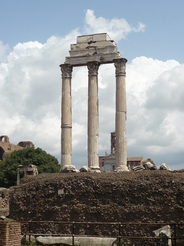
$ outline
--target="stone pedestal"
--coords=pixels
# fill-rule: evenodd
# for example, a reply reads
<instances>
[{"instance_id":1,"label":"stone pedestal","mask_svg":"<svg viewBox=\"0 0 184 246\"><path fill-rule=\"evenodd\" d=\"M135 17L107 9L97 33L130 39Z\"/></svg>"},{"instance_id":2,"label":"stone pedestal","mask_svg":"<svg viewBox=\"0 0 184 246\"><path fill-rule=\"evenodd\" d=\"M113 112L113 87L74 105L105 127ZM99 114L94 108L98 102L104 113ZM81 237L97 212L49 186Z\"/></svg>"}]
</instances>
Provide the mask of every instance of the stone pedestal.
<instances>
[{"instance_id":1,"label":"stone pedestal","mask_svg":"<svg viewBox=\"0 0 184 246\"><path fill-rule=\"evenodd\" d=\"M88 167L91 169L95 170L99 170L99 158L98 149L99 129L99 124L98 103L98 73L99 63L97 62L89 62L88 64L87 62L88 72Z\"/></svg>"},{"instance_id":2,"label":"stone pedestal","mask_svg":"<svg viewBox=\"0 0 184 246\"><path fill-rule=\"evenodd\" d=\"M72 159L72 116L71 97L71 84L72 70L72 66L63 64L64 65L60 65L62 73L62 103L61 110L62 108L61 117L61 172L65 167L66 166L70 166L72 162L71 157Z\"/></svg>"},{"instance_id":3,"label":"stone pedestal","mask_svg":"<svg viewBox=\"0 0 184 246\"><path fill-rule=\"evenodd\" d=\"M126 85L125 81L126 73L126 64L127 60L123 58L121 59L114 60L114 64L116 69L116 118L115 122L116 130L116 166L115 171L119 172L120 171L128 171L127 162L127 149L126 128L126 110L127 112L126 105Z\"/></svg>"}]
</instances>

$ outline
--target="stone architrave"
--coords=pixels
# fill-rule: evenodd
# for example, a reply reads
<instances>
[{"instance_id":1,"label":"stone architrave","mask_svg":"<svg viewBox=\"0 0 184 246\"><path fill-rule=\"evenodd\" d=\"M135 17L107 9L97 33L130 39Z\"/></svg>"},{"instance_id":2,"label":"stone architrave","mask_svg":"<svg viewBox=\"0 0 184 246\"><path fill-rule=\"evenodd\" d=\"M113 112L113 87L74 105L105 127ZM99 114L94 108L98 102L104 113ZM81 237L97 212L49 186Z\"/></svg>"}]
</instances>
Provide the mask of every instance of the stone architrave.
<instances>
[{"instance_id":1,"label":"stone architrave","mask_svg":"<svg viewBox=\"0 0 184 246\"><path fill-rule=\"evenodd\" d=\"M123 58L121 59L114 60L114 64L116 69L115 74L116 72L116 116L115 120L116 134L116 166L115 171L119 172L120 171L128 171L127 162L127 149L126 128L126 110L127 112L126 105L126 85L125 81L126 75L126 64L127 60Z\"/></svg>"},{"instance_id":2,"label":"stone architrave","mask_svg":"<svg viewBox=\"0 0 184 246\"><path fill-rule=\"evenodd\" d=\"M61 66L60 64L62 75L62 102L61 111L62 109L61 116L61 126L62 130L61 135L61 170L65 168L67 166L71 166L72 164L72 115L71 96L71 87L72 69L73 71L72 66L64 64L62 64Z\"/></svg>"},{"instance_id":3,"label":"stone architrave","mask_svg":"<svg viewBox=\"0 0 184 246\"><path fill-rule=\"evenodd\" d=\"M101 65L97 62L89 62L88 64L87 62L88 72L88 167L92 169L100 169L99 166L98 141L99 137L99 123L98 102L98 73L99 65Z\"/></svg>"}]
</instances>

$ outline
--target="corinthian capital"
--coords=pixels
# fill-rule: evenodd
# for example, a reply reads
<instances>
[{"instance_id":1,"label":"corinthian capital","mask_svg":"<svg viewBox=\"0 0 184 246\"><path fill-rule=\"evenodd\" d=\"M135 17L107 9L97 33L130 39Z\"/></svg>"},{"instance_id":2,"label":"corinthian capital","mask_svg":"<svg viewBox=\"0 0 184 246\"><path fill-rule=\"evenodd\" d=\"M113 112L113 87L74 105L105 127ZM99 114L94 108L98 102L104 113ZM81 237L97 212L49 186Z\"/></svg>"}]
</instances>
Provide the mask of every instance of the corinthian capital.
<instances>
[{"instance_id":1,"label":"corinthian capital","mask_svg":"<svg viewBox=\"0 0 184 246\"><path fill-rule=\"evenodd\" d=\"M114 60L114 64L116 69L116 76L120 75L124 75L125 77L126 73L126 64L127 60L123 58L121 59Z\"/></svg>"},{"instance_id":2,"label":"corinthian capital","mask_svg":"<svg viewBox=\"0 0 184 246\"><path fill-rule=\"evenodd\" d=\"M98 71L100 64L97 62L90 62L88 63L87 64L88 70L88 74L91 75L98 75Z\"/></svg>"},{"instance_id":3,"label":"corinthian capital","mask_svg":"<svg viewBox=\"0 0 184 246\"><path fill-rule=\"evenodd\" d=\"M62 75L62 77L72 77L72 73L73 69L71 65L63 64L61 66L60 64Z\"/></svg>"}]
</instances>

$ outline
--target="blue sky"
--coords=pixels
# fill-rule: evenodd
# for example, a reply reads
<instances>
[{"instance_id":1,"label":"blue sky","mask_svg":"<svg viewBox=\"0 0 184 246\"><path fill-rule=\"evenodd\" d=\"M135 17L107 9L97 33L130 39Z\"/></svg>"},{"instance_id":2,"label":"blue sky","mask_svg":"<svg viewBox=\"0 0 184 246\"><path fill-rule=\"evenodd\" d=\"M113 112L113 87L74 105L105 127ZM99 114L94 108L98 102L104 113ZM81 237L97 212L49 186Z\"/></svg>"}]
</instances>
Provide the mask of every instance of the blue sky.
<instances>
[{"instance_id":1,"label":"blue sky","mask_svg":"<svg viewBox=\"0 0 184 246\"><path fill-rule=\"evenodd\" d=\"M182 48L184 41L184 34L183 30L184 24L184 2L180 0L173 1L169 0L161 1L157 0L153 1L144 1L139 0L135 1L131 0L127 1L111 0L90 1L86 0L70 0L66 1L53 0L30 0L5 0L7 1L0 0L0 22L1 38L4 44L9 44L10 49L19 42L36 41L43 43L52 35L59 36L63 36L72 30L78 28L80 32L83 32L83 26L86 9L92 9L97 17L102 16L107 19L118 18L123 18L127 20L130 25L136 26L138 21L144 23L146 27L144 35L135 33L132 33L126 40L122 40L119 46L129 61L135 57L143 55L157 59L167 60L168 59L175 59L181 62L183 61Z\"/></svg>"},{"instance_id":2,"label":"blue sky","mask_svg":"<svg viewBox=\"0 0 184 246\"><path fill-rule=\"evenodd\" d=\"M183 53L184 35L184 1L180 0L173 1L167 0L158 1L104 0L97 1L79 0L38 0L5 0L0 0L0 101L2 109L0 113L0 135L9 135L11 143L17 143L22 140L31 140L35 145L54 155L60 160L60 126L61 76L58 65L64 62L65 57L69 55L70 44L75 43L78 35L84 35L99 32L107 32L116 43L121 54L128 59L127 68L127 101L128 113L127 128L128 156L141 156L145 159L149 157L153 159L158 166L164 162L173 169L179 169L184 167L183 155L184 143L184 129L183 125L184 115L184 57ZM74 70L72 83L73 113L73 164L79 168L83 165L87 165L87 155L86 151L87 139L86 135L87 129L87 71L83 67ZM101 66L99 73L100 129L100 136L99 151L100 155L110 151L110 132L114 130L114 109L115 79L113 66Z\"/></svg>"}]
</instances>

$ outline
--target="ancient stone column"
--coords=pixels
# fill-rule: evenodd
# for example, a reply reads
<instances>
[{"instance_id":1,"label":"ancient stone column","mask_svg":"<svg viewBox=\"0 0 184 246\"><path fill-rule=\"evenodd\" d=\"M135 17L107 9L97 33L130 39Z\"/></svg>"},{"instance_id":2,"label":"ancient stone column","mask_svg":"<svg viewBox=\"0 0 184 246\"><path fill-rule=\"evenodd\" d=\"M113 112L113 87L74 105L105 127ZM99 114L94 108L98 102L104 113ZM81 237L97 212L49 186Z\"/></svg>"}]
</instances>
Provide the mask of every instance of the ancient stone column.
<instances>
[{"instance_id":1,"label":"ancient stone column","mask_svg":"<svg viewBox=\"0 0 184 246\"><path fill-rule=\"evenodd\" d=\"M20 183L20 171L18 167L17 169L17 185L21 184Z\"/></svg>"},{"instance_id":2,"label":"ancient stone column","mask_svg":"<svg viewBox=\"0 0 184 246\"><path fill-rule=\"evenodd\" d=\"M115 121L116 135L116 166L115 171L128 171L127 162L127 149L126 128L126 110L127 112L126 105L126 85L125 81L126 75L126 64L127 60L123 58L115 60L114 59L114 63L116 70L116 117Z\"/></svg>"},{"instance_id":3,"label":"ancient stone column","mask_svg":"<svg viewBox=\"0 0 184 246\"><path fill-rule=\"evenodd\" d=\"M61 113L61 172L64 168L68 167L68 169L71 165L72 161L72 115L71 94L71 86L72 70L72 66L66 64L62 64L61 66L60 64L62 75L62 92Z\"/></svg>"},{"instance_id":4,"label":"ancient stone column","mask_svg":"<svg viewBox=\"0 0 184 246\"><path fill-rule=\"evenodd\" d=\"M101 65L97 62L89 62L88 64L87 62L88 72L88 167L92 170L100 170L99 165L98 141L99 137L99 124L98 103L98 73L99 65Z\"/></svg>"}]
</instances>

